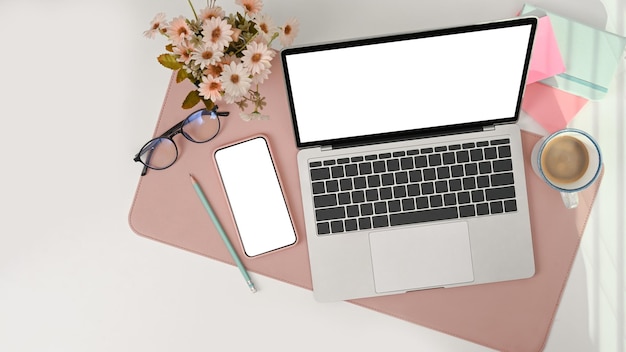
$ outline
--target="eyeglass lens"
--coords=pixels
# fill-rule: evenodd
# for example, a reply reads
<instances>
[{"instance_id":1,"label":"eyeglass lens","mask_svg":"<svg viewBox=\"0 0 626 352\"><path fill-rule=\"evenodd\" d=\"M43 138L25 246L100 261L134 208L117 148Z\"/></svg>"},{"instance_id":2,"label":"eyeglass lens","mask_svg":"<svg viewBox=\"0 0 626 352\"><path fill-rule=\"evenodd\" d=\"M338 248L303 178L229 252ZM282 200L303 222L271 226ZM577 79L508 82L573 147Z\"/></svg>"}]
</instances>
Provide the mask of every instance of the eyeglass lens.
<instances>
[{"instance_id":1,"label":"eyeglass lens","mask_svg":"<svg viewBox=\"0 0 626 352\"><path fill-rule=\"evenodd\" d=\"M216 136L220 128L220 122L218 115L215 111L200 110L191 114L183 121L179 130L174 129L167 132L162 136L149 141L141 150L139 154L140 161L145 165L153 169L164 169L170 166L176 161L178 154L178 150L175 143L172 139L177 133L181 133L189 140L193 142L200 143L207 142Z\"/></svg>"}]
</instances>

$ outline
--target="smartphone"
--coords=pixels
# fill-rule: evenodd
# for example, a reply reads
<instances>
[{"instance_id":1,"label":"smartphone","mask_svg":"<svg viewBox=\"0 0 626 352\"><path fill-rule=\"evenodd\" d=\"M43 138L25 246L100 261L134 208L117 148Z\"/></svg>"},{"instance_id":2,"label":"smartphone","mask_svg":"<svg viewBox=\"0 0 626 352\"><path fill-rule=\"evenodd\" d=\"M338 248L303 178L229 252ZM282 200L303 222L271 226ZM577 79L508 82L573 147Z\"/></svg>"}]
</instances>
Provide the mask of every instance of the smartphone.
<instances>
[{"instance_id":1,"label":"smartphone","mask_svg":"<svg viewBox=\"0 0 626 352\"><path fill-rule=\"evenodd\" d=\"M236 144L219 149L214 153L217 166L230 206L244 251L247 256L253 257L295 244L297 239L267 142L264 137L259 136Z\"/></svg>"}]
</instances>

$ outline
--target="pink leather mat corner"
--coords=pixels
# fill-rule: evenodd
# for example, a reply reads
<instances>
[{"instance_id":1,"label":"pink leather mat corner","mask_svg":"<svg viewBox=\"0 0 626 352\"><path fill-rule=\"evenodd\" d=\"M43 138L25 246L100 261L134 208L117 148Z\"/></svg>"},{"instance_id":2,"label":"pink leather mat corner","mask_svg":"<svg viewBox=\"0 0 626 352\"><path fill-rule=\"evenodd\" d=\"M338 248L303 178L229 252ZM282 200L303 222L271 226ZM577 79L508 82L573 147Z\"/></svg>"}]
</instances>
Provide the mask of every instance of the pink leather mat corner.
<instances>
[{"instance_id":1,"label":"pink leather mat corner","mask_svg":"<svg viewBox=\"0 0 626 352\"><path fill-rule=\"evenodd\" d=\"M232 115L223 119L223 131L212 141L205 144L194 144L179 136L175 137L180 153L178 162L167 170L151 171L140 179L129 215L130 226L137 234L220 261L234 264L189 182L189 172L194 175L203 188L217 215L247 268L252 272L264 275L308 289L312 288L296 164L296 151L282 74L278 67L261 89L269 104L263 112L270 115L270 120L245 122L239 118L239 109L235 106L221 106L222 110L230 111ZM350 302L364 307L502 351L540 351L544 346L600 182L583 192L578 209L568 210L563 207L559 195L540 180L527 164L527 178L536 264L536 275L530 279L458 288L421 291L398 295L356 300ZM252 259L245 257L235 230L234 224L213 158L214 151L220 147L261 134L268 140L299 241L292 247ZM192 85L186 82L176 84L172 76L155 132L157 136L188 115L190 111L181 110L180 105ZM524 132L522 136L527 161L531 148L540 136ZM138 176L141 167L137 165Z\"/></svg>"}]
</instances>

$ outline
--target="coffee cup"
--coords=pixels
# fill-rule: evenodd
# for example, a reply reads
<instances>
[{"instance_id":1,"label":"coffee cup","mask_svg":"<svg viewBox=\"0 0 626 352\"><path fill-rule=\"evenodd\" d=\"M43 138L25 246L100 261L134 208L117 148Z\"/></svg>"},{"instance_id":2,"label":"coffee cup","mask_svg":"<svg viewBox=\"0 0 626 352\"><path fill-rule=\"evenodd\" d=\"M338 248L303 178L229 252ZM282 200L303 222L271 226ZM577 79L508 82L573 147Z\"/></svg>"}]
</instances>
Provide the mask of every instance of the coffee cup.
<instances>
[{"instance_id":1,"label":"coffee cup","mask_svg":"<svg viewBox=\"0 0 626 352\"><path fill-rule=\"evenodd\" d=\"M577 193L589 187L599 176L602 166L602 158L600 149L597 142L586 132L576 129L562 129L542 138L533 148L531 155L531 162L534 172L551 187L560 192L563 202L567 208L574 208L578 206L578 197Z\"/></svg>"}]
</instances>

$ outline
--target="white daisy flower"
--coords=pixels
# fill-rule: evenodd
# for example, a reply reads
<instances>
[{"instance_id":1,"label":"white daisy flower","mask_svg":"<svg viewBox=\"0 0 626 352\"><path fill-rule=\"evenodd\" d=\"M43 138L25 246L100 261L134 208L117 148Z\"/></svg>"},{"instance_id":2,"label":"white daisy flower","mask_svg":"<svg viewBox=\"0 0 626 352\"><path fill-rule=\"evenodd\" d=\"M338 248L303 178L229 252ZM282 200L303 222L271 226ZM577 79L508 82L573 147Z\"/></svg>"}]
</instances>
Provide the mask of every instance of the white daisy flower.
<instances>
[{"instance_id":1,"label":"white daisy flower","mask_svg":"<svg viewBox=\"0 0 626 352\"><path fill-rule=\"evenodd\" d=\"M274 23L270 16L266 14L258 14L254 19L255 27L260 34L262 34L263 39L267 42L271 41L272 36L280 30Z\"/></svg>"},{"instance_id":2,"label":"white daisy flower","mask_svg":"<svg viewBox=\"0 0 626 352\"><path fill-rule=\"evenodd\" d=\"M263 6L263 2L260 0L236 0L235 3L243 7L246 13L247 14L251 16L261 11Z\"/></svg>"},{"instance_id":3,"label":"white daisy flower","mask_svg":"<svg viewBox=\"0 0 626 352\"><path fill-rule=\"evenodd\" d=\"M175 18L168 24L166 34L171 39L174 44L180 43L192 34L192 32L187 23L185 17L181 16Z\"/></svg>"},{"instance_id":4,"label":"white daisy flower","mask_svg":"<svg viewBox=\"0 0 626 352\"><path fill-rule=\"evenodd\" d=\"M216 48L220 48L227 47L232 40L232 35L233 33L231 25L227 23L227 21L216 17L206 20L202 26L203 34L203 39L206 43L214 45Z\"/></svg>"},{"instance_id":5,"label":"white daisy flower","mask_svg":"<svg viewBox=\"0 0 626 352\"><path fill-rule=\"evenodd\" d=\"M189 46L189 44L184 41L182 41L172 47L173 52L177 57L177 61L178 61L185 64L185 65L189 65L191 60L191 54L193 50L193 47Z\"/></svg>"},{"instance_id":6,"label":"white daisy flower","mask_svg":"<svg viewBox=\"0 0 626 352\"><path fill-rule=\"evenodd\" d=\"M204 97L205 99L209 99L215 102L219 101L221 98L222 83L219 79L212 76L203 76L202 81L199 85L198 91L200 95Z\"/></svg>"},{"instance_id":7,"label":"white daisy flower","mask_svg":"<svg viewBox=\"0 0 626 352\"><path fill-rule=\"evenodd\" d=\"M279 37L280 41L283 46L288 46L292 44L299 31L299 23L297 19L291 17L285 24L281 29Z\"/></svg>"},{"instance_id":8,"label":"white daisy flower","mask_svg":"<svg viewBox=\"0 0 626 352\"><path fill-rule=\"evenodd\" d=\"M243 65L232 62L230 65L226 65L223 67L223 71L220 77L225 92L235 98L241 97L245 95L251 86L251 79L248 72Z\"/></svg>"},{"instance_id":9,"label":"white daisy flower","mask_svg":"<svg viewBox=\"0 0 626 352\"><path fill-rule=\"evenodd\" d=\"M165 28L166 26L166 17L165 13L157 13L153 19L150 23L150 29L143 32L144 36L151 39L155 37L155 35Z\"/></svg>"},{"instance_id":10,"label":"white daisy flower","mask_svg":"<svg viewBox=\"0 0 626 352\"><path fill-rule=\"evenodd\" d=\"M217 6L213 7L209 6L201 10L198 14L198 19L202 22L216 17L223 18L225 17L225 12L221 7Z\"/></svg>"},{"instance_id":11,"label":"white daisy flower","mask_svg":"<svg viewBox=\"0 0 626 352\"><path fill-rule=\"evenodd\" d=\"M212 44L202 43L199 46L195 47L191 54L191 58L200 66L201 70L210 65L213 65L219 62L219 60L223 57L224 53L220 50L216 50Z\"/></svg>"},{"instance_id":12,"label":"white daisy flower","mask_svg":"<svg viewBox=\"0 0 626 352\"><path fill-rule=\"evenodd\" d=\"M243 56L242 61L243 65L254 75L259 73L264 70L269 68L271 65L270 61L272 60L274 53L268 49L267 45L262 43L258 43L253 41L247 45L246 49L242 51Z\"/></svg>"},{"instance_id":13,"label":"white daisy flower","mask_svg":"<svg viewBox=\"0 0 626 352\"><path fill-rule=\"evenodd\" d=\"M252 83L253 85L262 84L265 80L269 78L269 74L271 74L271 71L268 67L252 77Z\"/></svg>"}]
</instances>

